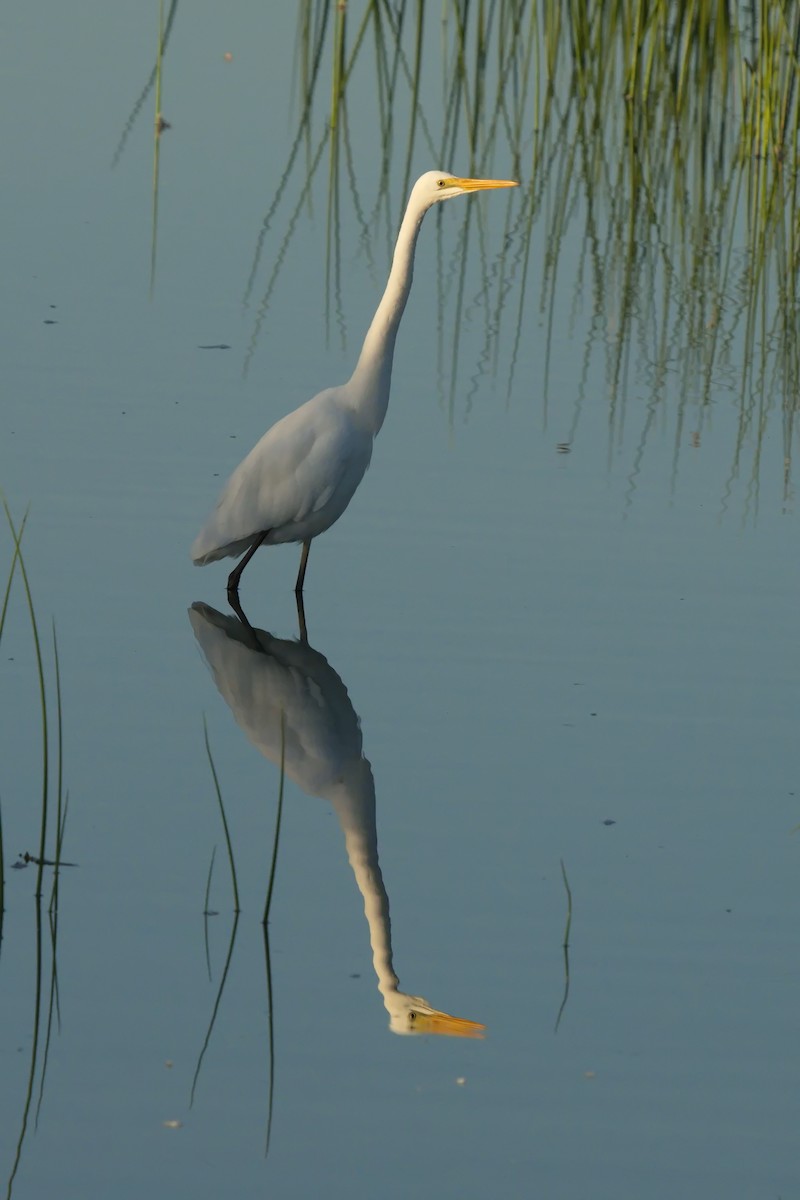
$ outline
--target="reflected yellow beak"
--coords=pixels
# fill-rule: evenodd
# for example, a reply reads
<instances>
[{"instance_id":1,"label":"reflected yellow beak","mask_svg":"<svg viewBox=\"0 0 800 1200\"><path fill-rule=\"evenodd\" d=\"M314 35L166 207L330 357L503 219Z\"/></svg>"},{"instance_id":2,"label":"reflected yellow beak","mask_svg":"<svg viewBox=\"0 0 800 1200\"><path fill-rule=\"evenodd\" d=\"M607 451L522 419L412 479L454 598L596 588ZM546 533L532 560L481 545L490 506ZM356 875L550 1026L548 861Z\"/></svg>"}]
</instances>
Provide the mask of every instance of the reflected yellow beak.
<instances>
[{"instance_id":1,"label":"reflected yellow beak","mask_svg":"<svg viewBox=\"0 0 800 1200\"><path fill-rule=\"evenodd\" d=\"M459 187L468 192L480 190L513 187L518 186L518 181L486 179L460 178L454 178L448 181L451 185Z\"/></svg>"},{"instance_id":2,"label":"reflected yellow beak","mask_svg":"<svg viewBox=\"0 0 800 1200\"><path fill-rule=\"evenodd\" d=\"M433 1034L457 1037L483 1039L485 1032L486 1026L480 1023L452 1016L442 1012L437 1012L426 1014L417 1012L413 1027L413 1032L419 1034Z\"/></svg>"}]
</instances>

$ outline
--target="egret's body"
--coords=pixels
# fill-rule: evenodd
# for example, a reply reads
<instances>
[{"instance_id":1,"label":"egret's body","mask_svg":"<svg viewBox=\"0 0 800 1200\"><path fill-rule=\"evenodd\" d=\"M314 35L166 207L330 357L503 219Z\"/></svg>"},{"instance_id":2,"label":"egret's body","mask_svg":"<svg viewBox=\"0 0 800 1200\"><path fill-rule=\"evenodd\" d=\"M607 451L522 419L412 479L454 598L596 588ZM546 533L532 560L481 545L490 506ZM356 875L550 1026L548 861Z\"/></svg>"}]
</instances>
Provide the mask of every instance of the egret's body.
<instances>
[{"instance_id":1,"label":"egret's body","mask_svg":"<svg viewBox=\"0 0 800 1200\"><path fill-rule=\"evenodd\" d=\"M267 432L234 471L211 518L193 545L192 554L196 564L203 565L224 557L238 557L248 550L259 533L266 532L261 545L310 540L327 529L342 515L368 467L372 452L373 440L341 403L341 389L331 388L319 394L299 408L283 417Z\"/></svg>"},{"instance_id":2,"label":"egret's body","mask_svg":"<svg viewBox=\"0 0 800 1200\"><path fill-rule=\"evenodd\" d=\"M483 189L516 186L512 181L467 179L433 171L422 176L413 187L398 237L386 289L367 333L355 371L347 383L323 391L273 425L231 475L211 516L192 546L192 560L199 566L226 557L243 557L228 577L228 594L235 606L240 576L258 546L302 541L303 551L295 591L301 593L311 540L329 528L344 512L369 466L374 440L382 426L388 406L394 348L398 328L410 290L417 237L425 212L438 201Z\"/></svg>"}]
</instances>

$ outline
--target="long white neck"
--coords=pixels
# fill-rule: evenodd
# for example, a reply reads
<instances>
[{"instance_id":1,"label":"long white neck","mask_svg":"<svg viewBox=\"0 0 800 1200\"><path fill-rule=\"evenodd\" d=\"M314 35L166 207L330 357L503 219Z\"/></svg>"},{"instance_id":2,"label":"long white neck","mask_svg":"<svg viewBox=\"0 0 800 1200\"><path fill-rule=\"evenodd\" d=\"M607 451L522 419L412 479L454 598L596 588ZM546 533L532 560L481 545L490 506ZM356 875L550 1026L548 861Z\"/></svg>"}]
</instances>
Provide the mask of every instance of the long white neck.
<instances>
[{"instance_id":1,"label":"long white neck","mask_svg":"<svg viewBox=\"0 0 800 1200\"><path fill-rule=\"evenodd\" d=\"M346 852L358 887L363 898L365 915L368 922L374 969L378 980L378 989L384 998L398 989L398 978L393 968L389 903L378 858L374 784L369 762L364 758L350 771L339 794L329 794L329 798L336 812L345 837Z\"/></svg>"},{"instance_id":2,"label":"long white neck","mask_svg":"<svg viewBox=\"0 0 800 1200\"><path fill-rule=\"evenodd\" d=\"M355 406L374 436L380 431L385 418L389 399L394 348L398 329L412 284L414 256L419 229L426 210L409 204L402 222L396 244L390 273L384 293L368 331L355 369L346 387L352 391Z\"/></svg>"}]
</instances>

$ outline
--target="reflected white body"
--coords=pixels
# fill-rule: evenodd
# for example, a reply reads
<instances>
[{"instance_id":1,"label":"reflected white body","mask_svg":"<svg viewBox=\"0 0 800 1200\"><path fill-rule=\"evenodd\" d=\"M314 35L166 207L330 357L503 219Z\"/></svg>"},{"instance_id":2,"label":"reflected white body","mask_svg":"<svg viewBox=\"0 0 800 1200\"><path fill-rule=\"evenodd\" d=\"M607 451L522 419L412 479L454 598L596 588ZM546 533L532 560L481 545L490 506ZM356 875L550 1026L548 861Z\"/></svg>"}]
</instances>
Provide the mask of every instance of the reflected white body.
<instances>
[{"instance_id":1,"label":"reflected white body","mask_svg":"<svg viewBox=\"0 0 800 1200\"><path fill-rule=\"evenodd\" d=\"M215 510L195 540L190 555L197 566L223 558L241 556L256 543L265 545L301 541L307 546L312 539L329 528L345 511L370 463L374 440L383 425L389 400L393 355L397 332L411 287L415 248L423 216L433 204L458 195L489 188L515 186L512 181L466 179L431 170L414 184L399 232L387 286L367 334L354 373L346 384L325 390L274 424L235 470L223 490ZM229 590L236 591L239 576L234 570L229 581ZM298 590L302 590L305 557L298 578Z\"/></svg>"},{"instance_id":2,"label":"reflected white body","mask_svg":"<svg viewBox=\"0 0 800 1200\"><path fill-rule=\"evenodd\" d=\"M218 688L241 728L259 752L277 765L283 760L286 774L305 792L331 802L343 830L348 858L363 899L378 986L394 1033L435 1033L471 1037L482 1037L484 1026L437 1011L421 998L402 992L393 965L389 901L379 864L374 779L369 761L363 756L360 724L342 680L321 654L304 643L277 639L263 631L251 629L205 605L195 603L189 613L194 633L210 666Z\"/></svg>"}]
</instances>

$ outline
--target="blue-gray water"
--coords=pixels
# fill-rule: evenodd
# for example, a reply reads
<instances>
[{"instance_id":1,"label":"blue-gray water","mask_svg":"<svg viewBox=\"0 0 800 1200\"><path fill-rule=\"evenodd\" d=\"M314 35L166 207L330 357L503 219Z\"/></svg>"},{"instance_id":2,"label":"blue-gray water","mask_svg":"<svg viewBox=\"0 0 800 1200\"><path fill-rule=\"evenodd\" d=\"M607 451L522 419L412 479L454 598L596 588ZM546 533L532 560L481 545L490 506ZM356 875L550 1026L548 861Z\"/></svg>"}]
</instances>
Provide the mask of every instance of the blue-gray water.
<instances>
[{"instance_id":1,"label":"blue-gray water","mask_svg":"<svg viewBox=\"0 0 800 1200\"><path fill-rule=\"evenodd\" d=\"M615 344L615 316L573 293L579 240L564 244L553 314L540 306L538 265L547 251L545 218L532 226L532 284L509 390L517 293L503 307L497 357L486 356L480 254L468 256L455 398L448 396L458 245L469 204L480 207L491 270L523 192L452 201L422 229L414 288L399 339L390 412L365 483L341 523L313 545L305 594L310 646L327 662L335 703L319 683L314 743L327 783L309 798L288 770L269 937L271 1019L261 920L272 849L280 770L238 724L200 650L187 612L194 601L225 611L225 564L195 571L187 550L225 475L274 418L349 371L388 269L385 228L366 253L346 194L341 205L342 296L325 317L325 173L313 187L252 353L255 314L291 212L268 230L253 304L241 308L256 239L293 136L294 14L203 7L179 12L166 60L156 283L150 290L152 96L112 172L113 149L154 59L156 8L51 5L8 12L2 50L4 282L0 482L18 519L31 503L23 549L45 642L56 619L63 693L67 822L57 940L58 996L37 1120L39 1076L12 1186L13 1196L308 1196L787 1197L796 1194L798 990L797 541L793 495L784 495L780 419L765 424L759 457L733 469L739 424L736 391L719 379L701 419L676 361L656 411L635 343L624 419L609 435L610 381L602 350ZM41 764L35 667L22 591L16 579L0 657L0 777L7 903L0 947L0 1180L12 1176L25 1107L35 1013L34 872L9 869L19 851L37 851ZM373 781L377 839L399 986L447 1012L487 1025L486 1040L394 1037L376 984L364 904L329 796L336 752L358 761L357 723ZM242 599L254 626L293 639L297 547L260 552L243 578ZM225 987L190 1106L190 1093L230 942L232 909L224 842L203 735L204 714L231 830L242 906ZM360 163L378 153L364 76ZM212 886L207 970L203 911L209 859L217 846ZM567 990L563 943L567 910L562 859L573 895ZM4 579L13 553L5 536L0 567ZM580 437L567 442L578 403Z\"/></svg>"}]
</instances>

